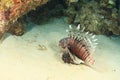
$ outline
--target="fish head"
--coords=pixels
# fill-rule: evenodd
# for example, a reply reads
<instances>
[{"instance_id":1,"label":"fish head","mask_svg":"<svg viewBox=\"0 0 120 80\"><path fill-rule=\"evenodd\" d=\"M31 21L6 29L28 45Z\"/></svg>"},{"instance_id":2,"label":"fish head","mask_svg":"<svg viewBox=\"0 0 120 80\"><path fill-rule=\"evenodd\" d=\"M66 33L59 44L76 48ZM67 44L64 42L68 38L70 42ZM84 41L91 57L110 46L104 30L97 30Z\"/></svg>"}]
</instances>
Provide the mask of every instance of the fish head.
<instances>
[{"instance_id":1,"label":"fish head","mask_svg":"<svg viewBox=\"0 0 120 80\"><path fill-rule=\"evenodd\" d=\"M68 44L67 45L68 41L67 38L64 38L59 41L59 46L64 49L66 48Z\"/></svg>"}]
</instances>

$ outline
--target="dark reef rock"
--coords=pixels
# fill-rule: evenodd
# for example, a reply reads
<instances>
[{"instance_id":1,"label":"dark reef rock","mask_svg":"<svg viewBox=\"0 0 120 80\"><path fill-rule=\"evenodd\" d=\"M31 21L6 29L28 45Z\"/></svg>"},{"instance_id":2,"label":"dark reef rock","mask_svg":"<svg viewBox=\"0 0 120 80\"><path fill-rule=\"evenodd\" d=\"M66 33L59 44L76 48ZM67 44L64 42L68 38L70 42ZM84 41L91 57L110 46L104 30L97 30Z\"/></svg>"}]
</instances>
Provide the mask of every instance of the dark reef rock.
<instances>
[{"instance_id":1,"label":"dark reef rock","mask_svg":"<svg viewBox=\"0 0 120 80\"><path fill-rule=\"evenodd\" d=\"M120 6L117 5L120 5L120 1L118 0L52 0L48 2L48 3L41 7L38 7L35 11L31 11L28 15L28 16L31 20L33 22L37 24L42 24L40 23L48 21L51 18L56 17L67 16L68 18L68 24L76 24L76 25L80 23L82 27L86 27L86 31L88 31L92 32L96 34L103 34L108 36L113 34L118 35L120 35Z\"/></svg>"},{"instance_id":2,"label":"dark reef rock","mask_svg":"<svg viewBox=\"0 0 120 80\"><path fill-rule=\"evenodd\" d=\"M115 2L119 5L117 6L118 10L118 20L119 18L118 22L119 26L120 24L120 0L117 1L119 2Z\"/></svg>"},{"instance_id":3,"label":"dark reef rock","mask_svg":"<svg viewBox=\"0 0 120 80\"><path fill-rule=\"evenodd\" d=\"M58 17L58 18L62 16L63 16L63 11L65 7L64 4L65 3L61 0L52 0L50 1L46 4L41 7L37 7L36 10L32 11L31 11L26 15L29 17L30 21L31 21L36 24L41 24L48 21L50 18Z\"/></svg>"},{"instance_id":4,"label":"dark reef rock","mask_svg":"<svg viewBox=\"0 0 120 80\"><path fill-rule=\"evenodd\" d=\"M108 36L113 34L120 35L120 10L115 6L117 5L115 1L113 0L94 0L96 1L90 0L79 0L73 4L72 3L74 2L69 2L72 0L66 0L67 3L69 1L68 7L65 11L65 15L66 13L69 18L68 21L69 24L76 24L80 23L82 25L80 26L86 27L86 31L87 29L88 31L93 32L97 34L101 34L108 35ZM73 0L71 1L75 1L77 0Z\"/></svg>"},{"instance_id":5,"label":"dark reef rock","mask_svg":"<svg viewBox=\"0 0 120 80\"><path fill-rule=\"evenodd\" d=\"M8 32L12 34L12 35L21 36L25 33L25 22L23 18L22 17L20 18L16 21L10 25L11 27Z\"/></svg>"}]
</instances>

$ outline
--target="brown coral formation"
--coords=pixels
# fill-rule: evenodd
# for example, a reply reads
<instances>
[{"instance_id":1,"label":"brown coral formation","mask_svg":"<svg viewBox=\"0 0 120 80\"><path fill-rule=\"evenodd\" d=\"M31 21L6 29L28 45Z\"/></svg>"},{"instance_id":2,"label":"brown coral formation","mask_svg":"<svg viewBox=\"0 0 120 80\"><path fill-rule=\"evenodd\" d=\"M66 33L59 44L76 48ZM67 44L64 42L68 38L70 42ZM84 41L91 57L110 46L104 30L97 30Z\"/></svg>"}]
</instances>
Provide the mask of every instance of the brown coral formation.
<instances>
[{"instance_id":1,"label":"brown coral formation","mask_svg":"<svg viewBox=\"0 0 120 80\"><path fill-rule=\"evenodd\" d=\"M13 31L14 34L21 32L21 29L23 29L19 26L24 26L20 23L19 22L18 18L19 18L31 10L33 10L38 6L40 6L48 2L48 0L1 0L0 3L0 40L6 32L8 32L9 29L13 29L9 31Z\"/></svg>"},{"instance_id":2,"label":"brown coral formation","mask_svg":"<svg viewBox=\"0 0 120 80\"><path fill-rule=\"evenodd\" d=\"M16 21L12 24L10 25L10 29L7 31L13 35L20 36L24 34L25 32L25 26L24 19L22 18L18 18L20 19L16 19L18 20Z\"/></svg>"}]
</instances>

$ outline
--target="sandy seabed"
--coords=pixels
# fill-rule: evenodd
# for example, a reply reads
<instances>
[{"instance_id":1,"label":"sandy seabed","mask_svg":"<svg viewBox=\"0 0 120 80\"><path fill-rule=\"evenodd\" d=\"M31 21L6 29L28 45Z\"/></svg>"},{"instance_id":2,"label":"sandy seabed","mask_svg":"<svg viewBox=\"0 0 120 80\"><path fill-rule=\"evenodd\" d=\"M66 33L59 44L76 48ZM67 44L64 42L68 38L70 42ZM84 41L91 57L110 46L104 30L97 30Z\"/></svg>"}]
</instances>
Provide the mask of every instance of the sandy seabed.
<instances>
[{"instance_id":1,"label":"sandy seabed","mask_svg":"<svg viewBox=\"0 0 120 80\"><path fill-rule=\"evenodd\" d=\"M83 65L77 65L65 64L61 59L61 54L60 49L58 45L59 40L67 36L67 34L65 31L68 27L68 23L67 25L64 18L59 18L61 19L52 19L48 22L44 24L38 25L32 24L34 23L29 23L27 26L27 31L24 35L20 37L11 35L6 37L0 45L0 80L120 80L120 75L119 77L120 71L120 38L118 37L108 37L100 35L97 36L98 40L98 46L94 55L94 56L96 60L96 65L99 70L93 69L87 66Z\"/></svg>"}]
</instances>

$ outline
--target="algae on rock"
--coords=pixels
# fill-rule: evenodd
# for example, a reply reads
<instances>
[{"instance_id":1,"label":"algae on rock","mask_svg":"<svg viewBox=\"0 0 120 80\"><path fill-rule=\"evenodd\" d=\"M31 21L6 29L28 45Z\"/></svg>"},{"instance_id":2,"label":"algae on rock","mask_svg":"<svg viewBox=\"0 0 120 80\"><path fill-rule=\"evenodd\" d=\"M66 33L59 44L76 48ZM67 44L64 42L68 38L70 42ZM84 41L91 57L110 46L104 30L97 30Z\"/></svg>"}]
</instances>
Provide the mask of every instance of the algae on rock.
<instances>
[{"instance_id":1,"label":"algae on rock","mask_svg":"<svg viewBox=\"0 0 120 80\"><path fill-rule=\"evenodd\" d=\"M120 28L119 19L120 21L119 16L118 9L114 6L116 6L115 1L116 0L95 0L91 1L87 0L81 0L76 3L69 6L68 7L65 11L65 15L66 13L69 18L68 21L69 24L78 24L80 23L82 27L86 27L86 31L87 30L91 32L93 32L97 34L111 35L113 34L120 35Z\"/></svg>"}]
</instances>

